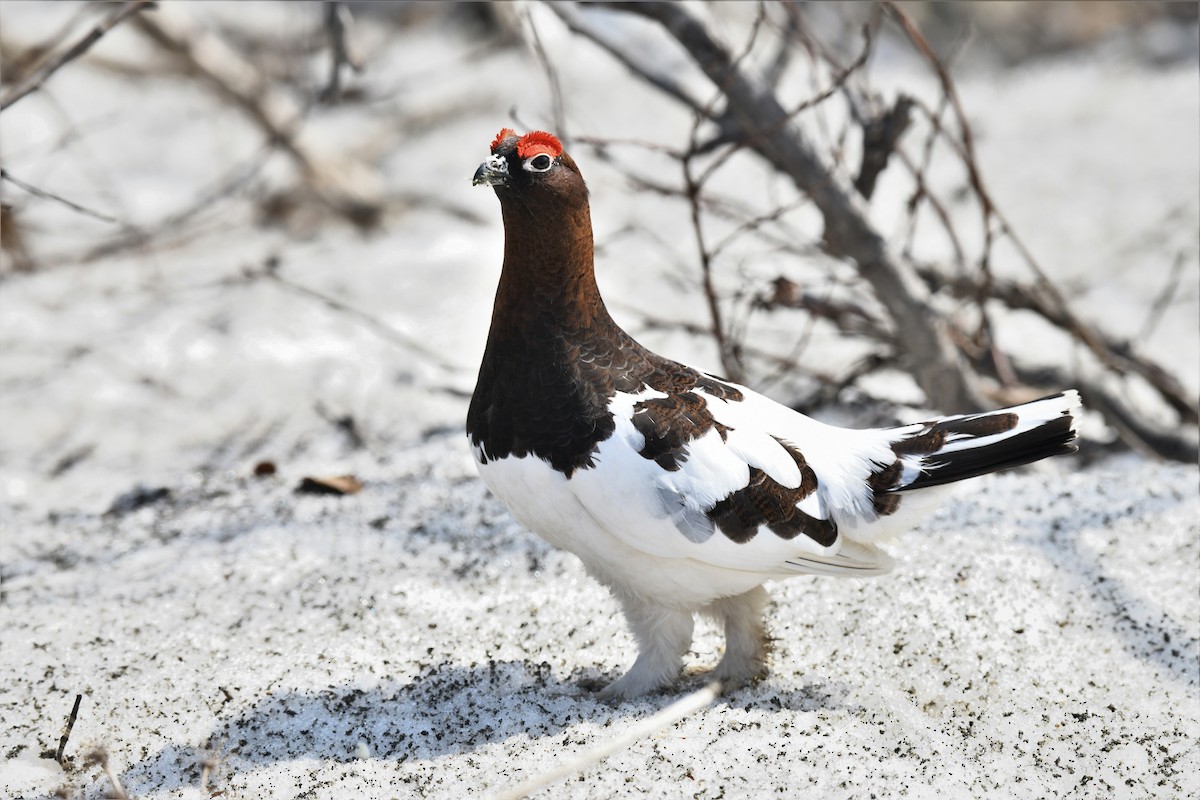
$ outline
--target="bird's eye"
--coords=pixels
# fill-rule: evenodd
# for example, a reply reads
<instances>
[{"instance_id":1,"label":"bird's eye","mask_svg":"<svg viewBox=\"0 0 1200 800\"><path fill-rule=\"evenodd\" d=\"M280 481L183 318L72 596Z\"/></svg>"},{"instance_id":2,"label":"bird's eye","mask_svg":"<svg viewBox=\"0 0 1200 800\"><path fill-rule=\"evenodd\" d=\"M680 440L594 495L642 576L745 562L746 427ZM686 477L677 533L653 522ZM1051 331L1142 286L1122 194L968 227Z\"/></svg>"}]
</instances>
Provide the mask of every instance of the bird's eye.
<instances>
[{"instance_id":1,"label":"bird's eye","mask_svg":"<svg viewBox=\"0 0 1200 800\"><path fill-rule=\"evenodd\" d=\"M552 167L552 159L548 154L542 153L531 157L523 162L523 166L527 171L536 172L546 172Z\"/></svg>"}]
</instances>

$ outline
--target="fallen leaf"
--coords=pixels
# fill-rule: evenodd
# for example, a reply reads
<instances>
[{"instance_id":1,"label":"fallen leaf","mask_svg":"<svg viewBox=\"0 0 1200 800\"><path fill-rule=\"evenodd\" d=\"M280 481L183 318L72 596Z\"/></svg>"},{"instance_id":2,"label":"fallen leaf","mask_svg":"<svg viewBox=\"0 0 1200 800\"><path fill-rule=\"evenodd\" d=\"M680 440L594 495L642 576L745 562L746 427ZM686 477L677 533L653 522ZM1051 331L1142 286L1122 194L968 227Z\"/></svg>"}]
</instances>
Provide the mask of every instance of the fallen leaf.
<instances>
[{"instance_id":1,"label":"fallen leaf","mask_svg":"<svg viewBox=\"0 0 1200 800\"><path fill-rule=\"evenodd\" d=\"M344 475L329 477L304 477L296 489L296 493L346 495L356 493L362 489L362 483L353 475Z\"/></svg>"}]
</instances>

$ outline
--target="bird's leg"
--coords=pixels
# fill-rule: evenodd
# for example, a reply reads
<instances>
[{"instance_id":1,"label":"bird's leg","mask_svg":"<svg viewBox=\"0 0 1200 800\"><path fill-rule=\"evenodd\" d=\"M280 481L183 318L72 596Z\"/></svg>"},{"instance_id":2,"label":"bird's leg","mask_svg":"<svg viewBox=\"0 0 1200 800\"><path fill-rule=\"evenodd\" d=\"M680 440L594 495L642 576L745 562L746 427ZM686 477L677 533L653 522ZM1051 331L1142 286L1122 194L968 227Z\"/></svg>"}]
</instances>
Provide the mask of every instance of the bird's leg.
<instances>
[{"instance_id":1,"label":"bird's leg","mask_svg":"<svg viewBox=\"0 0 1200 800\"><path fill-rule=\"evenodd\" d=\"M667 686L677 678L681 669L683 655L691 645L694 623L691 612L673 609L650 602L642 598L617 591L618 599L638 646L638 655L634 664L623 676L600 691L601 699L612 702L624 701Z\"/></svg>"},{"instance_id":2,"label":"bird's leg","mask_svg":"<svg viewBox=\"0 0 1200 800\"><path fill-rule=\"evenodd\" d=\"M743 594L719 599L706 608L706 612L724 624L726 639L725 653L712 674L713 678L720 680L725 688L732 688L766 675L766 658L769 640L765 632L763 613L769 598L766 588L759 586Z\"/></svg>"}]
</instances>

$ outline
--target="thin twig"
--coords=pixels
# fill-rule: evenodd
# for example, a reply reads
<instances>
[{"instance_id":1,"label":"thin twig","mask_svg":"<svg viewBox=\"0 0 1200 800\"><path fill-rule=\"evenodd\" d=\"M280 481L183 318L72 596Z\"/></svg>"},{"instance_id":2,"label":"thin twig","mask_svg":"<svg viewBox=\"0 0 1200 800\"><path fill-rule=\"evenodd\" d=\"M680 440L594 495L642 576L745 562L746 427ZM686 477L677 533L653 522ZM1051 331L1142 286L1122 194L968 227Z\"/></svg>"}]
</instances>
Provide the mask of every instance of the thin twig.
<instances>
[{"instance_id":1,"label":"thin twig","mask_svg":"<svg viewBox=\"0 0 1200 800\"><path fill-rule=\"evenodd\" d=\"M1096 344L1107 356L1106 365L1118 374L1136 374L1158 391L1163 400L1178 414L1184 423L1195 424L1200 420L1200 413L1193 395L1187 391L1179 381L1164 368L1146 356L1135 353L1128 342L1119 341L1099 331L1092 331ZM994 283L990 293L992 298L1003 303L1011 309L1032 311L1050 323L1070 333L1074 333L1072 319L1066 315L1040 287L1031 287L1008 281ZM955 297L966 298L973 296L978 290L973 280L967 277L948 278L929 267L917 267L923 280L932 285L945 286Z\"/></svg>"},{"instance_id":2,"label":"thin twig","mask_svg":"<svg viewBox=\"0 0 1200 800\"><path fill-rule=\"evenodd\" d=\"M251 279L264 278L289 291L319 301L331 309L348 315L363 323L379 336L405 349L418 353L440 368L451 371L460 370L459 366L445 359L443 355L431 349L419 341L404 334L369 314L338 299L306 286L294 282L279 274L280 263L276 257L268 258L262 269L247 272L246 277Z\"/></svg>"},{"instance_id":3,"label":"thin twig","mask_svg":"<svg viewBox=\"0 0 1200 800\"><path fill-rule=\"evenodd\" d=\"M66 206L77 212L105 222L116 224L123 224L120 220L76 203L51 192L38 188L18 179L5 169L0 167L0 180L6 180L25 191L39 198L53 201Z\"/></svg>"},{"instance_id":4,"label":"thin twig","mask_svg":"<svg viewBox=\"0 0 1200 800\"><path fill-rule=\"evenodd\" d=\"M530 5L521 6L521 14L524 23L524 27L528 32L528 41L546 77L550 89L552 113L554 128L557 135L564 140L569 138L566 128L565 109L561 84L558 74L544 47L535 23Z\"/></svg>"},{"instance_id":5,"label":"thin twig","mask_svg":"<svg viewBox=\"0 0 1200 800\"><path fill-rule=\"evenodd\" d=\"M741 366L737 361L727 340L720 304L713 280L712 257L705 241L699 197L701 192L701 185L692 173L692 158L685 158L682 162L686 194L689 201L690 219L700 261L702 285L710 318L710 333L716 343L723 370L728 378L739 383L744 379ZM697 120L702 119L697 114Z\"/></svg>"},{"instance_id":6,"label":"thin twig","mask_svg":"<svg viewBox=\"0 0 1200 800\"><path fill-rule=\"evenodd\" d=\"M182 225L203 212L212 210L219 201L233 194L256 176L264 167L273 151L273 144L267 143L258 149L255 154L223 175L208 188L200 192L194 201L162 218L157 222L126 231L89 249L78 257L79 262L85 263L111 255L128 247L146 245L162 233L179 231Z\"/></svg>"},{"instance_id":7,"label":"thin twig","mask_svg":"<svg viewBox=\"0 0 1200 800\"><path fill-rule=\"evenodd\" d=\"M638 62L630 52L605 37L598 29L587 23L586 17L569 4L558 2L551 2L544 5L561 18L570 31L591 41L603 49L631 72L674 99L698 113L703 110L703 105L689 94L671 75L660 71L654 71L648 66Z\"/></svg>"},{"instance_id":8,"label":"thin twig","mask_svg":"<svg viewBox=\"0 0 1200 800\"><path fill-rule=\"evenodd\" d=\"M621 735L590 750L550 771L532 778L496 795L494 800L518 800L598 763L617 752L628 747L640 739L655 733L708 706L720 695L721 685L719 681L714 681L632 726Z\"/></svg>"},{"instance_id":9,"label":"thin twig","mask_svg":"<svg viewBox=\"0 0 1200 800\"><path fill-rule=\"evenodd\" d=\"M1155 299L1139 333L1134 339L1144 342L1148 340L1161 321L1165 310L1170 304L1180 283L1180 280L1185 262L1184 253L1181 251L1176 255L1168 278L1160 293Z\"/></svg>"},{"instance_id":10,"label":"thin twig","mask_svg":"<svg viewBox=\"0 0 1200 800\"><path fill-rule=\"evenodd\" d=\"M72 46L33 73L6 94L0 101L0 111L3 111L42 86L51 76L68 63L82 55L110 30L130 16L146 8L155 6L154 0L128 0L99 23L87 34Z\"/></svg>"},{"instance_id":11,"label":"thin twig","mask_svg":"<svg viewBox=\"0 0 1200 800\"><path fill-rule=\"evenodd\" d=\"M916 228L916 217L920 203L923 199L932 209L940 222L954 253L954 262L962 272L966 264L965 251L948 211L942 201L928 189L925 178L928 164L924 159L920 166L916 165L903 149L898 149L897 154L916 184L915 190L907 203L910 215L908 228L902 252L910 259L915 255L912 250Z\"/></svg>"},{"instance_id":12,"label":"thin twig","mask_svg":"<svg viewBox=\"0 0 1200 800\"><path fill-rule=\"evenodd\" d=\"M73 706L68 718L64 732L61 737L54 757L56 762L61 766L63 762L64 755L67 744L78 716L83 695L77 694L74 701Z\"/></svg>"}]
</instances>

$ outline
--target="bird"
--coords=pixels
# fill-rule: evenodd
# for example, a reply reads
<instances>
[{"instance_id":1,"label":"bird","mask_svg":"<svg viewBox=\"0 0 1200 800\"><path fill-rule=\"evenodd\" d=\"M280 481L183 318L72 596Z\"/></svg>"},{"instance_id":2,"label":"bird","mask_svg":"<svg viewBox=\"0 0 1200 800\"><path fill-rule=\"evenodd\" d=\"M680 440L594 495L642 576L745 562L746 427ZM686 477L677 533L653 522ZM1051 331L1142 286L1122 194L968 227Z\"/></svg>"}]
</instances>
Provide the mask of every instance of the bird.
<instances>
[{"instance_id":1,"label":"bird","mask_svg":"<svg viewBox=\"0 0 1200 800\"><path fill-rule=\"evenodd\" d=\"M679 680L698 614L713 618L724 629L725 650L710 675L726 691L767 675L766 582L801 575L865 577L887 574L895 563L879 542L891 541L937 507L952 483L1077 450L1074 415L1080 399L1074 389L999 411L942 417L896 427L857 430L827 425L739 384L660 356L640 344L611 317L597 287L588 190L579 167L552 132L503 129L494 138L471 183L492 188L499 200L504 232L503 257L486 344L466 420L466 435L482 481L522 526L580 559L586 571L612 592L638 647L633 666L600 690L600 698L615 704L672 688Z\"/></svg>"}]
</instances>

